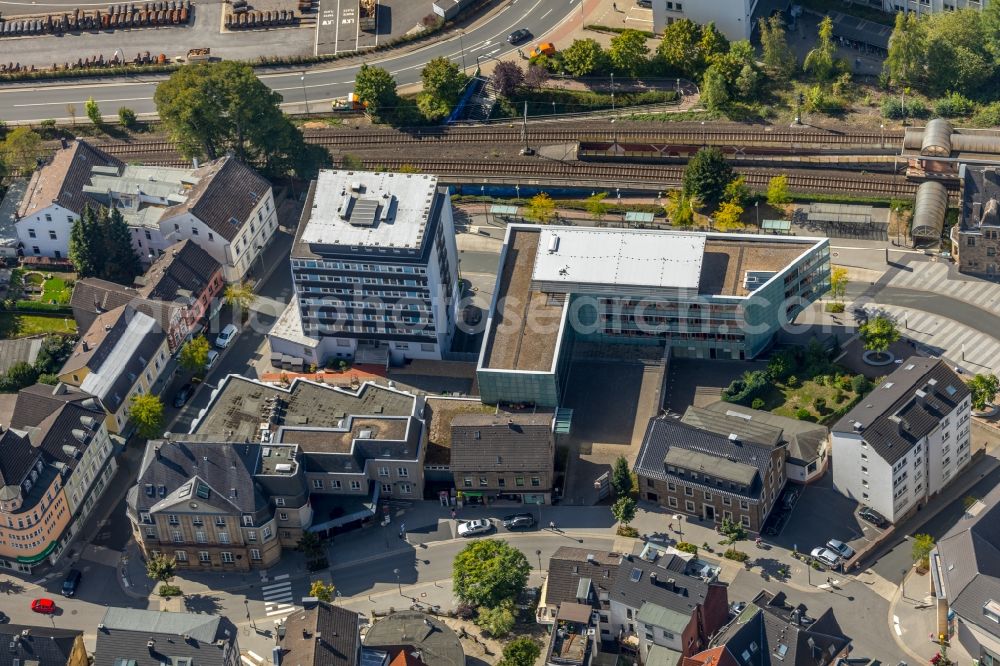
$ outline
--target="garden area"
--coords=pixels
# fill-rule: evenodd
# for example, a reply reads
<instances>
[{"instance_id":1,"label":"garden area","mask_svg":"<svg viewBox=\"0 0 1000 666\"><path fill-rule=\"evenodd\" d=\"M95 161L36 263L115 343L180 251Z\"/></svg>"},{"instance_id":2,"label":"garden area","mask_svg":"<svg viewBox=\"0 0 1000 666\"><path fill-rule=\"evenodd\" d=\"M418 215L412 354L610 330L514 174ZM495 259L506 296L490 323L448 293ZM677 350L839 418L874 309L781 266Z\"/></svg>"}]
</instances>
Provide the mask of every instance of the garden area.
<instances>
[{"instance_id":1,"label":"garden area","mask_svg":"<svg viewBox=\"0 0 1000 666\"><path fill-rule=\"evenodd\" d=\"M722 393L723 400L787 417L824 424L831 424L852 408L862 396L871 390L873 383L862 375L852 375L844 368L830 361L832 350L813 338L807 347L787 348L775 352L770 359L767 369L749 372L732 382Z\"/></svg>"},{"instance_id":2,"label":"garden area","mask_svg":"<svg viewBox=\"0 0 1000 666\"><path fill-rule=\"evenodd\" d=\"M76 324L71 315L61 315L29 314L9 311L0 313L0 339L10 339L28 337L45 334L77 334Z\"/></svg>"},{"instance_id":3,"label":"garden area","mask_svg":"<svg viewBox=\"0 0 1000 666\"><path fill-rule=\"evenodd\" d=\"M70 301L76 275L72 273L65 273L57 274L20 268L16 268L11 271L8 298L13 301L32 306L42 305L42 309L49 309L43 306L66 306Z\"/></svg>"}]
</instances>

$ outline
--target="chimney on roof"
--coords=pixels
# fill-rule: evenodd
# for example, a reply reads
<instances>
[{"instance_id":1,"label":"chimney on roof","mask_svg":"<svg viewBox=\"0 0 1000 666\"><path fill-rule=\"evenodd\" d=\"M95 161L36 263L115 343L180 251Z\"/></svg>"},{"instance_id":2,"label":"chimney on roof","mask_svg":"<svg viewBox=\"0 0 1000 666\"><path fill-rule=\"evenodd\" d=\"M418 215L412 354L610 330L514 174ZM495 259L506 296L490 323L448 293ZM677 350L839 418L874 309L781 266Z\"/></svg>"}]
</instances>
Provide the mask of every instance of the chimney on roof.
<instances>
[{"instance_id":1,"label":"chimney on roof","mask_svg":"<svg viewBox=\"0 0 1000 666\"><path fill-rule=\"evenodd\" d=\"M658 577L656 572L652 572L649 574L650 582L654 585L658 584L657 583Z\"/></svg>"},{"instance_id":2,"label":"chimney on roof","mask_svg":"<svg viewBox=\"0 0 1000 666\"><path fill-rule=\"evenodd\" d=\"M594 554L590 553L588 553L586 557L588 563L593 564L597 563L596 562L596 558Z\"/></svg>"},{"instance_id":3,"label":"chimney on roof","mask_svg":"<svg viewBox=\"0 0 1000 666\"><path fill-rule=\"evenodd\" d=\"M916 403L922 407L927 407L927 391L918 388L915 392L915 399Z\"/></svg>"},{"instance_id":4,"label":"chimney on roof","mask_svg":"<svg viewBox=\"0 0 1000 666\"><path fill-rule=\"evenodd\" d=\"M863 428L863 424L859 421L855 421L852 425L854 432L858 433L862 432Z\"/></svg>"},{"instance_id":5,"label":"chimney on roof","mask_svg":"<svg viewBox=\"0 0 1000 666\"><path fill-rule=\"evenodd\" d=\"M151 652L155 647L155 640L151 638L150 638L147 643L147 647Z\"/></svg>"},{"instance_id":6,"label":"chimney on roof","mask_svg":"<svg viewBox=\"0 0 1000 666\"><path fill-rule=\"evenodd\" d=\"M161 446L162 445L158 444L154 446L154 450L155 458L159 460L160 458L161 460Z\"/></svg>"},{"instance_id":7,"label":"chimney on roof","mask_svg":"<svg viewBox=\"0 0 1000 666\"><path fill-rule=\"evenodd\" d=\"M674 592L676 591L676 580L673 578L669 578L666 582L665 586L669 591Z\"/></svg>"},{"instance_id":8,"label":"chimney on roof","mask_svg":"<svg viewBox=\"0 0 1000 666\"><path fill-rule=\"evenodd\" d=\"M738 445L740 444L740 440L739 436L735 433L730 433L728 436L728 440L731 444Z\"/></svg>"},{"instance_id":9,"label":"chimney on roof","mask_svg":"<svg viewBox=\"0 0 1000 666\"><path fill-rule=\"evenodd\" d=\"M81 343L82 350L85 352L89 352L90 348L90 344L89 343L85 338Z\"/></svg>"}]
</instances>

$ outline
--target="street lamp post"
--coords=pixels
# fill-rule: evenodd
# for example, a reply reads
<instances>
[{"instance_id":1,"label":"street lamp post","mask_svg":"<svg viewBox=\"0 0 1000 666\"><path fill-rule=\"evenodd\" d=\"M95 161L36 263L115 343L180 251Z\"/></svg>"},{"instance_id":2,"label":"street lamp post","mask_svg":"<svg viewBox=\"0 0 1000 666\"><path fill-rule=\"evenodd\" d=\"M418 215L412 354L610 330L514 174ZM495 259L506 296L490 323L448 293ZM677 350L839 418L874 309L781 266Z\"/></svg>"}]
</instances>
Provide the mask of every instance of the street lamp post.
<instances>
[{"instance_id":1,"label":"street lamp post","mask_svg":"<svg viewBox=\"0 0 1000 666\"><path fill-rule=\"evenodd\" d=\"M759 207L759 200L755 200L754 204L755 204L756 221L758 229L758 233L760 232L760 228Z\"/></svg>"},{"instance_id":2,"label":"street lamp post","mask_svg":"<svg viewBox=\"0 0 1000 666\"><path fill-rule=\"evenodd\" d=\"M254 621L252 620L249 608L249 602L245 597L244 602L246 610L247 619L250 623L252 628L256 633L257 630Z\"/></svg>"},{"instance_id":3,"label":"street lamp post","mask_svg":"<svg viewBox=\"0 0 1000 666\"><path fill-rule=\"evenodd\" d=\"M557 114L556 113L556 102L552 100L553 115Z\"/></svg>"},{"instance_id":4,"label":"street lamp post","mask_svg":"<svg viewBox=\"0 0 1000 666\"><path fill-rule=\"evenodd\" d=\"M395 568L393 571L396 577L397 581L397 585L400 596L404 596L402 594L401 588L400 575L399 577L400 572L398 568Z\"/></svg>"},{"instance_id":5,"label":"street lamp post","mask_svg":"<svg viewBox=\"0 0 1000 666\"><path fill-rule=\"evenodd\" d=\"M459 33L461 53L462 65L462 70L464 74L466 68L466 64L464 48L464 31Z\"/></svg>"},{"instance_id":6,"label":"street lamp post","mask_svg":"<svg viewBox=\"0 0 1000 666\"><path fill-rule=\"evenodd\" d=\"M614 77L614 73L612 72L610 73L611 85L611 95L612 107L613 115L615 112L615 100Z\"/></svg>"},{"instance_id":7,"label":"street lamp post","mask_svg":"<svg viewBox=\"0 0 1000 666\"><path fill-rule=\"evenodd\" d=\"M485 197L485 185L481 185L481 196L483 200L484 208L484 218L487 224L489 224L488 212L488 208L487 203Z\"/></svg>"},{"instance_id":8,"label":"street lamp post","mask_svg":"<svg viewBox=\"0 0 1000 666\"><path fill-rule=\"evenodd\" d=\"M885 146L885 138L884 134L885 126L883 122L881 125L880 123L881 137L881 146L884 150Z\"/></svg>"},{"instance_id":9,"label":"street lamp post","mask_svg":"<svg viewBox=\"0 0 1000 666\"><path fill-rule=\"evenodd\" d=\"M538 559L538 566L540 572L542 568L540 556L542 551L540 549L536 549L536 555Z\"/></svg>"},{"instance_id":10,"label":"street lamp post","mask_svg":"<svg viewBox=\"0 0 1000 666\"><path fill-rule=\"evenodd\" d=\"M306 88L305 81L307 71L303 70L300 76L300 80L302 85L302 89L305 105L306 114L309 115L309 105Z\"/></svg>"}]
</instances>

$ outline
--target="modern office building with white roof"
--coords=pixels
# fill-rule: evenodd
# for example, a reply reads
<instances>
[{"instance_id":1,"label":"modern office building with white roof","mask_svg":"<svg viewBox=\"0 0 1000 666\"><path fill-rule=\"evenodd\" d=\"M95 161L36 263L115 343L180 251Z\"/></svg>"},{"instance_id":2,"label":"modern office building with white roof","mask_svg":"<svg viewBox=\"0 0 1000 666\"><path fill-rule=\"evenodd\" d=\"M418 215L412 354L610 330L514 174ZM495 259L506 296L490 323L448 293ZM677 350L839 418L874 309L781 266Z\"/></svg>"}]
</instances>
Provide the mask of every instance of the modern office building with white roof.
<instances>
[{"instance_id":1,"label":"modern office building with white roof","mask_svg":"<svg viewBox=\"0 0 1000 666\"><path fill-rule=\"evenodd\" d=\"M483 403L513 402L558 407L565 377L577 342L657 346L673 356L713 359L751 359L765 350L782 324L788 322L829 288L829 240L817 238L653 230L510 225L501 254L500 269L487 323L486 336L476 371Z\"/></svg>"},{"instance_id":2,"label":"modern office building with white roof","mask_svg":"<svg viewBox=\"0 0 1000 666\"><path fill-rule=\"evenodd\" d=\"M269 334L272 353L303 359L305 364L321 364L333 358L352 358L360 362L412 359L438 359L449 350L455 324L458 298L457 255L453 216L447 188L438 186L436 177L423 174L382 173L349 171L322 171L310 187L291 253L291 267L296 295Z\"/></svg>"}]
</instances>

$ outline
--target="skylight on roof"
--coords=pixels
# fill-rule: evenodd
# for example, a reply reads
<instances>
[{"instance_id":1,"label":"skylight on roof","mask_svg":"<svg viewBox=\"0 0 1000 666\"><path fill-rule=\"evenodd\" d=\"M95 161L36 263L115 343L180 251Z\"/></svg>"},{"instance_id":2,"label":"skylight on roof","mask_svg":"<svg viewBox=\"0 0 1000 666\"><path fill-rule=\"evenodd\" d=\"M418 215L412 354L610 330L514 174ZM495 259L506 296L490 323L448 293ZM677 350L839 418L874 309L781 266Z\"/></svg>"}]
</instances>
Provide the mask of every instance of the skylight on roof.
<instances>
[{"instance_id":1,"label":"skylight on roof","mask_svg":"<svg viewBox=\"0 0 1000 666\"><path fill-rule=\"evenodd\" d=\"M788 649L787 645L780 643L776 648L774 652L774 657L780 660L784 660L787 653Z\"/></svg>"},{"instance_id":2,"label":"skylight on roof","mask_svg":"<svg viewBox=\"0 0 1000 666\"><path fill-rule=\"evenodd\" d=\"M205 500L209 499L210 495L210 489L207 485L203 483L199 483L196 492L197 496Z\"/></svg>"},{"instance_id":3,"label":"skylight on roof","mask_svg":"<svg viewBox=\"0 0 1000 666\"><path fill-rule=\"evenodd\" d=\"M642 576L643 571L638 568L633 568L630 574L630 581L634 583L639 582Z\"/></svg>"},{"instance_id":4,"label":"skylight on roof","mask_svg":"<svg viewBox=\"0 0 1000 666\"><path fill-rule=\"evenodd\" d=\"M946 388L946 392L947 392L949 396L953 396L956 394L957 390L954 386L950 385L949 384Z\"/></svg>"}]
</instances>

